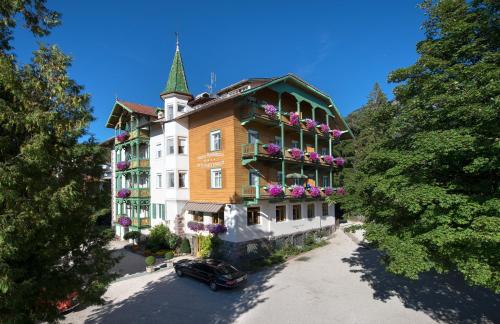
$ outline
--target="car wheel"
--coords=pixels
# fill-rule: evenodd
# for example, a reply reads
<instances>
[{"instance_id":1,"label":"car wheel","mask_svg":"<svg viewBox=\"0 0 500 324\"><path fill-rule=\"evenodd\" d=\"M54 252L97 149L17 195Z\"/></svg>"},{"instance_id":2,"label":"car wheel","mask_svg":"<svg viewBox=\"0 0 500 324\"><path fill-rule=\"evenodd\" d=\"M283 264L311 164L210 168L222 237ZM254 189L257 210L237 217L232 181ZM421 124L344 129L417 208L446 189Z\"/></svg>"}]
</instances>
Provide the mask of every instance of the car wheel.
<instances>
[{"instance_id":1,"label":"car wheel","mask_svg":"<svg viewBox=\"0 0 500 324\"><path fill-rule=\"evenodd\" d=\"M178 269L176 271L177 276L182 277L183 275L183 274L182 270Z\"/></svg>"},{"instance_id":2,"label":"car wheel","mask_svg":"<svg viewBox=\"0 0 500 324\"><path fill-rule=\"evenodd\" d=\"M213 281L212 280L209 284L209 286L212 291L216 291L218 287L217 288L217 284Z\"/></svg>"}]
</instances>

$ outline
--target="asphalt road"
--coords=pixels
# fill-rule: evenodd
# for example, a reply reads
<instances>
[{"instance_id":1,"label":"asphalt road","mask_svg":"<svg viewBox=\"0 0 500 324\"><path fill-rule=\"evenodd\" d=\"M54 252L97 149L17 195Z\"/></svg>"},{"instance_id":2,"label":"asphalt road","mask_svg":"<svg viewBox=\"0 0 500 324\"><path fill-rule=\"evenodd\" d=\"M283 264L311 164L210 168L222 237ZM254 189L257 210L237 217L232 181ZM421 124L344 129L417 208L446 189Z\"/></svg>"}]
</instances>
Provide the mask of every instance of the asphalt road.
<instances>
[{"instance_id":1,"label":"asphalt road","mask_svg":"<svg viewBox=\"0 0 500 324\"><path fill-rule=\"evenodd\" d=\"M329 245L310 252L274 268L251 275L247 286L238 290L211 292L205 284L189 278L178 278L169 270L119 281L111 285L105 296L107 303L102 306L89 307L69 314L64 322L69 323L289 323L433 323L437 322L454 323L500 323L500 297L485 290L467 287L457 275L447 275L427 274L418 281L410 281L387 274L379 264L377 251L358 245L341 231L337 231Z\"/></svg>"}]
</instances>

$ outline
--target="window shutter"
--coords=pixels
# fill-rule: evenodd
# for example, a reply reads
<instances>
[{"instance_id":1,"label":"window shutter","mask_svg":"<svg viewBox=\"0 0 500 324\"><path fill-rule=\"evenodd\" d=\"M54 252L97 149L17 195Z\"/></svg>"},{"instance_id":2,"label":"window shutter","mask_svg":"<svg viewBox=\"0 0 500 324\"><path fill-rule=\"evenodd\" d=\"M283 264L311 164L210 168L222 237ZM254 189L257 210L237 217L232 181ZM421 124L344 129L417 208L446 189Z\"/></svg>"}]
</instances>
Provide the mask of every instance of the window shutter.
<instances>
[{"instance_id":1,"label":"window shutter","mask_svg":"<svg viewBox=\"0 0 500 324\"><path fill-rule=\"evenodd\" d=\"M152 206L152 218L155 219L156 219L156 204L153 203Z\"/></svg>"}]
</instances>

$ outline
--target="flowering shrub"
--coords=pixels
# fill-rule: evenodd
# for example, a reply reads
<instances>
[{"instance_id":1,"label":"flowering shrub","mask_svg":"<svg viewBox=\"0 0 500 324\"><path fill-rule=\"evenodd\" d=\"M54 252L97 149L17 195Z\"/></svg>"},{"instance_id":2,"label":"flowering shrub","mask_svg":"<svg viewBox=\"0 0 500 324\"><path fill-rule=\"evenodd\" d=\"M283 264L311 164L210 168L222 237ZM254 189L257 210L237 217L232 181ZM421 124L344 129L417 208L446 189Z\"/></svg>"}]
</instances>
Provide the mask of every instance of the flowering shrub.
<instances>
[{"instance_id":1,"label":"flowering shrub","mask_svg":"<svg viewBox=\"0 0 500 324\"><path fill-rule=\"evenodd\" d=\"M311 186L309 189L309 190L311 197L316 198L320 197L321 196L321 192L319 188L315 186Z\"/></svg>"},{"instance_id":2,"label":"flowering shrub","mask_svg":"<svg viewBox=\"0 0 500 324\"><path fill-rule=\"evenodd\" d=\"M318 123L314 120L308 118L307 117L304 121L307 129L310 130L315 128L317 124Z\"/></svg>"},{"instance_id":3,"label":"flowering shrub","mask_svg":"<svg viewBox=\"0 0 500 324\"><path fill-rule=\"evenodd\" d=\"M118 191L117 196L119 198L126 198L130 196L131 192L129 189L123 188Z\"/></svg>"},{"instance_id":4,"label":"flowering shrub","mask_svg":"<svg viewBox=\"0 0 500 324\"><path fill-rule=\"evenodd\" d=\"M277 115L277 110L275 106L271 104L265 104L264 107L265 112L267 116L274 119Z\"/></svg>"},{"instance_id":5,"label":"flowering shrub","mask_svg":"<svg viewBox=\"0 0 500 324\"><path fill-rule=\"evenodd\" d=\"M123 142L128 139L129 135L129 133L125 131L126 132L123 132L116 136L116 138L119 142Z\"/></svg>"},{"instance_id":6,"label":"flowering shrub","mask_svg":"<svg viewBox=\"0 0 500 324\"><path fill-rule=\"evenodd\" d=\"M323 123L318 126L320 130L323 134L329 134L330 129L328 125Z\"/></svg>"},{"instance_id":7,"label":"flowering shrub","mask_svg":"<svg viewBox=\"0 0 500 324\"><path fill-rule=\"evenodd\" d=\"M318 153L314 152L310 152L309 154L309 158L311 162L318 162L320 157Z\"/></svg>"},{"instance_id":8,"label":"flowering shrub","mask_svg":"<svg viewBox=\"0 0 500 324\"><path fill-rule=\"evenodd\" d=\"M342 196L346 195L346 191L345 191L344 187L340 187L336 189L336 193L338 196Z\"/></svg>"},{"instance_id":9,"label":"flowering shrub","mask_svg":"<svg viewBox=\"0 0 500 324\"><path fill-rule=\"evenodd\" d=\"M334 160L333 156L329 155L326 155L322 157L325 162L330 165L333 164Z\"/></svg>"},{"instance_id":10,"label":"flowering shrub","mask_svg":"<svg viewBox=\"0 0 500 324\"><path fill-rule=\"evenodd\" d=\"M278 197L283 195L283 188L281 185L275 184L270 184L267 189L269 193L272 197Z\"/></svg>"},{"instance_id":11,"label":"flowering shrub","mask_svg":"<svg viewBox=\"0 0 500 324\"><path fill-rule=\"evenodd\" d=\"M187 223L187 227L191 230L196 232L205 230L205 225L202 223L200 222L190 221Z\"/></svg>"},{"instance_id":12,"label":"flowering shrub","mask_svg":"<svg viewBox=\"0 0 500 324\"><path fill-rule=\"evenodd\" d=\"M305 193L305 188L302 186L297 185L293 185L290 187L291 195L294 198L302 198Z\"/></svg>"},{"instance_id":13,"label":"flowering shrub","mask_svg":"<svg viewBox=\"0 0 500 324\"><path fill-rule=\"evenodd\" d=\"M224 233L227 231L227 227L225 225L219 224L210 224L206 226L206 228L210 233L215 235L219 234Z\"/></svg>"},{"instance_id":14,"label":"flowering shrub","mask_svg":"<svg viewBox=\"0 0 500 324\"><path fill-rule=\"evenodd\" d=\"M332 136L336 139L337 139L342 135L342 131L341 131L338 129L334 129L332 132Z\"/></svg>"},{"instance_id":15,"label":"flowering shrub","mask_svg":"<svg viewBox=\"0 0 500 324\"><path fill-rule=\"evenodd\" d=\"M116 168L120 171L122 171L128 168L129 166L129 162L127 161L121 161L117 163L116 164Z\"/></svg>"},{"instance_id":16,"label":"flowering shrub","mask_svg":"<svg viewBox=\"0 0 500 324\"><path fill-rule=\"evenodd\" d=\"M303 151L298 148L293 148L289 150L291 157L296 160L301 160L303 157Z\"/></svg>"},{"instance_id":17,"label":"flowering shrub","mask_svg":"<svg viewBox=\"0 0 500 324\"><path fill-rule=\"evenodd\" d=\"M334 190L333 189L332 187L325 187L324 189L324 193L327 197L328 196L332 195Z\"/></svg>"},{"instance_id":18,"label":"flowering shrub","mask_svg":"<svg viewBox=\"0 0 500 324\"><path fill-rule=\"evenodd\" d=\"M121 226L126 227L130 226L132 223L131 219L129 217L125 216L121 216L118 220L118 222Z\"/></svg>"},{"instance_id":19,"label":"flowering shrub","mask_svg":"<svg viewBox=\"0 0 500 324\"><path fill-rule=\"evenodd\" d=\"M279 155L281 152L281 147L273 143L271 143L264 146L265 149L268 154L274 156Z\"/></svg>"},{"instance_id":20,"label":"flowering shrub","mask_svg":"<svg viewBox=\"0 0 500 324\"><path fill-rule=\"evenodd\" d=\"M341 167L345 164L345 160L343 158L339 157L340 158L335 158L334 161L337 167Z\"/></svg>"},{"instance_id":21,"label":"flowering shrub","mask_svg":"<svg viewBox=\"0 0 500 324\"><path fill-rule=\"evenodd\" d=\"M296 126L299 125L299 114L295 112L291 112L290 115L290 123L292 126Z\"/></svg>"}]
</instances>

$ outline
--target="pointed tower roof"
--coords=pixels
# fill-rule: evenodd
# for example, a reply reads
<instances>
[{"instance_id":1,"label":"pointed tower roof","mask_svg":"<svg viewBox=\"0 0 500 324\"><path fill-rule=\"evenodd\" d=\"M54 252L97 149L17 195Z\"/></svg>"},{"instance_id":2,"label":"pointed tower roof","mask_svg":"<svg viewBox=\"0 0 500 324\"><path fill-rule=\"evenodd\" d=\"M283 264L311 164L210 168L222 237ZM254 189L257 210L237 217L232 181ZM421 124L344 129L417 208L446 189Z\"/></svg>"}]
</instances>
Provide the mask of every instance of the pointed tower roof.
<instances>
[{"instance_id":1,"label":"pointed tower roof","mask_svg":"<svg viewBox=\"0 0 500 324\"><path fill-rule=\"evenodd\" d=\"M181 56L179 47L179 43L178 38L176 44L176 49L172 65L170 71L167 83L162 95L165 95L171 93L176 93L188 95L191 95L189 91L185 74Z\"/></svg>"}]
</instances>

